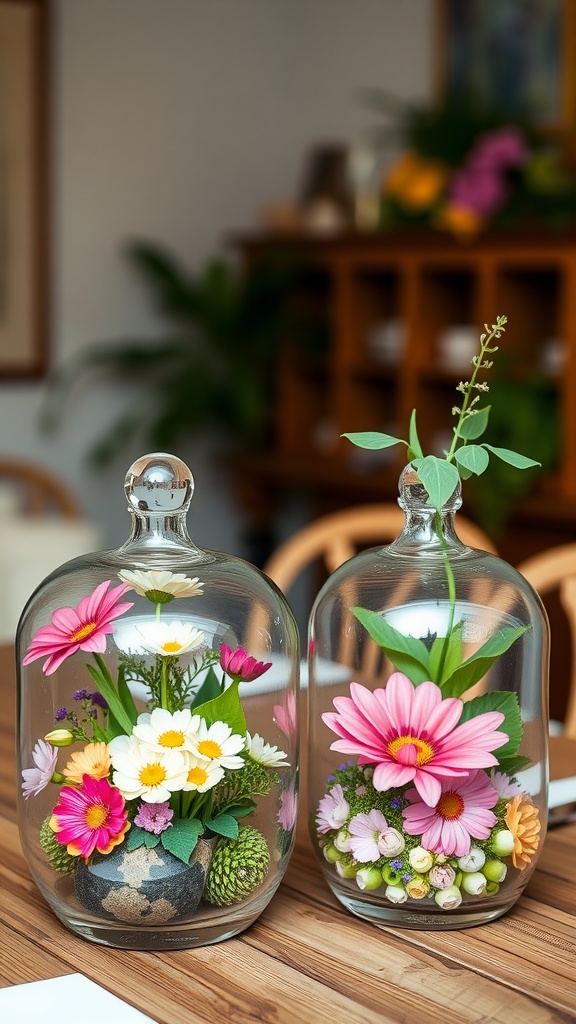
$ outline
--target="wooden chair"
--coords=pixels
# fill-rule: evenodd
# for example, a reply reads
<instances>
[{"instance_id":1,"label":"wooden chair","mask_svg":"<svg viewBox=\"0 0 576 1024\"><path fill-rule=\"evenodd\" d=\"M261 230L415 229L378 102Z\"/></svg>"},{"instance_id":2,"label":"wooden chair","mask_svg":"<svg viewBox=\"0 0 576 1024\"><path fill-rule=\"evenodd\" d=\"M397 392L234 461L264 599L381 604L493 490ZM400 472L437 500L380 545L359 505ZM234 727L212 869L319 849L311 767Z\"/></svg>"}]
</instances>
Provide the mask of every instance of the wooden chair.
<instances>
[{"instance_id":1,"label":"wooden chair","mask_svg":"<svg viewBox=\"0 0 576 1024\"><path fill-rule=\"evenodd\" d=\"M551 548L531 557L517 566L519 572L527 579L542 598L557 591L562 610L565 614L569 627L572 653L567 704L563 721L562 736L576 741L576 542Z\"/></svg>"},{"instance_id":2,"label":"wooden chair","mask_svg":"<svg viewBox=\"0 0 576 1024\"><path fill-rule=\"evenodd\" d=\"M55 514L72 519L80 518L80 508L67 486L55 476L43 468L33 463L0 457L0 486L5 482L15 491L18 513L28 516L37 517Z\"/></svg>"},{"instance_id":3,"label":"wooden chair","mask_svg":"<svg viewBox=\"0 0 576 1024\"><path fill-rule=\"evenodd\" d=\"M355 506L323 516L301 529L277 548L264 567L264 572L286 593L303 570L317 560L321 560L328 575L361 549L379 543L390 542L397 537L405 522L405 515L398 505L390 503ZM496 553L496 549L487 535L476 524L458 513L456 519L456 530L462 542L470 546Z\"/></svg>"}]
</instances>

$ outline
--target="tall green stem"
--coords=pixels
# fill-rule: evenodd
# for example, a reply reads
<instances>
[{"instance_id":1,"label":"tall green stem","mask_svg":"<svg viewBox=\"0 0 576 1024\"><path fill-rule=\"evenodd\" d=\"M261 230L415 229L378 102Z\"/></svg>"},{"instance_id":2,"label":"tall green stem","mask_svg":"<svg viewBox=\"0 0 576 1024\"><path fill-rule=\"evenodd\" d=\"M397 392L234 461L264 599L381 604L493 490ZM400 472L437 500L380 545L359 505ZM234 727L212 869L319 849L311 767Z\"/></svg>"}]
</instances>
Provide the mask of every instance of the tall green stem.
<instances>
[{"instance_id":1,"label":"tall green stem","mask_svg":"<svg viewBox=\"0 0 576 1024\"><path fill-rule=\"evenodd\" d=\"M454 625L456 598L456 588L454 576L448 553L448 546L444 535L441 512L437 511L434 517L434 526L441 545L444 564L448 586L449 608L449 615L446 633L442 646L442 650L439 665L438 680L439 685L442 678L448 650L448 646Z\"/></svg>"}]
</instances>

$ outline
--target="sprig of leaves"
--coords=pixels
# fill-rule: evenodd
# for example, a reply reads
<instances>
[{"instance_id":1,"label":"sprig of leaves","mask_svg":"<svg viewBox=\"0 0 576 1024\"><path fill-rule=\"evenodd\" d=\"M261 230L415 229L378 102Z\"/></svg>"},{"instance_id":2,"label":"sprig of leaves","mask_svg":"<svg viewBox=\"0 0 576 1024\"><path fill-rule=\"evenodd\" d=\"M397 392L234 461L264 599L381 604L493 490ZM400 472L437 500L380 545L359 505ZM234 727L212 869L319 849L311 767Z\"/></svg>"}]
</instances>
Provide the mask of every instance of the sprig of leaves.
<instances>
[{"instance_id":1,"label":"sprig of leaves","mask_svg":"<svg viewBox=\"0 0 576 1024\"><path fill-rule=\"evenodd\" d=\"M342 434L358 447L371 450L380 450L399 444L406 445L408 457L429 497L429 504L439 512L455 490L460 480L465 480L474 475L480 476L488 467L491 454L517 469L527 469L540 466L539 462L511 450L477 442L487 428L490 410L490 405L480 405L482 395L489 391L488 384L478 379L480 371L490 369L493 365L491 357L499 350L494 340L500 338L507 321L507 316L499 316L490 328L485 324L485 332L480 335L480 352L472 358L473 371L469 381L460 381L456 390L463 396L461 404L453 406L452 412L457 419L450 448L444 454L444 458L424 454L418 435L416 423L416 410L412 411L408 441L382 432L355 432Z\"/></svg>"}]
</instances>

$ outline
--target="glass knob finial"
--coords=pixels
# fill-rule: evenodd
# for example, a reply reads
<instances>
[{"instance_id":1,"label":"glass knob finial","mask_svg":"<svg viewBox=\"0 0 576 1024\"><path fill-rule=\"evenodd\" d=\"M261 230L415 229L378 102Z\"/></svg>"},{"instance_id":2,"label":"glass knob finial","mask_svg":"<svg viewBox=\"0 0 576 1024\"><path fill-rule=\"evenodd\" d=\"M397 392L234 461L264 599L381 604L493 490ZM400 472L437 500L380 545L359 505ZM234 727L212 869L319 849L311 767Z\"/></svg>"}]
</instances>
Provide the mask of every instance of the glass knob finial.
<instances>
[{"instance_id":1,"label":"glass knob finial","mask_svg":"<svg viewBox=\"0 0 576 1024\"><path fill-rule=\"evenodd\" d=\"M191 471L183 461L170 454L158 452L142 456L132 464L126 475L125 482L125 491L130 510L143 514L167 514L187 511L194 491L194 481Z\"/></svg>"}]
</instances>

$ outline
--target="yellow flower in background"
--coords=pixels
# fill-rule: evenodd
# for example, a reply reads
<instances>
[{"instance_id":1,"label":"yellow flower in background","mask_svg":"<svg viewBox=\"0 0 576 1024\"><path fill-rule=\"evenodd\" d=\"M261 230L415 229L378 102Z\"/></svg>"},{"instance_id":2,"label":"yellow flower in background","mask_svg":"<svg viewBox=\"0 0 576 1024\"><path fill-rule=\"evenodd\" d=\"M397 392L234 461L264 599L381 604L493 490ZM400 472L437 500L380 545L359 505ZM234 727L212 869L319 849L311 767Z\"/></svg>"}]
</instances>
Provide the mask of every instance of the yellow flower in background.
<instances>
[{"instance_id":1,"label":"yellow flower in background","mask_svg":"<svg viewBox=\"0 0 576 1024\"><path fill-rule=\"evenodd\" d=\"M447 170L443 164L420 156L416 153L408 152L394 165L386 177L384 183L385 192L403 206L415 211L428 209L437 202L446 184L447 176Z\"/></svg>"},{"instance_id":2,"label":"yellow flower in background","mask_svg":"<svg viewBox=\"0 0 576 1024\"><path fill-rule=\"evenodd\" d=\"M108 776L111 766L111 760L107 743L103 742L90 743L81 751L73 753L66 767L63 771L63 775L71 782L81 786L83 781L83 776L87 775L96 779L101 779Z\"/></svg>"},{"instance_id":3,"label":"yellow flower in background","mask_svg":"<svg viewBox=\"0 0 576 1024\"><path fill-rule=\"evenodd\" d=\"M473 210L460 204L449 203L442 207L435 217L433 226L437 228L447 230L462 240L472 239L481 231L485 224L485 218Z\"/></svg>"},{"instance_id":4,"label":"yellow flower in background","mask_svg":"<svg viewBox=\"0 0 576 1024\"><path fill-rule=\"evenodd\" d=\"M514 838L514 848L512 852L512 860L514 867L523 870L528 866L533 857L537 853L541 828L537 809L528 796L523 794L514 797L508 805L505 816L505 821Z\"/></svg>"}]
</instances>

